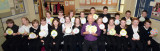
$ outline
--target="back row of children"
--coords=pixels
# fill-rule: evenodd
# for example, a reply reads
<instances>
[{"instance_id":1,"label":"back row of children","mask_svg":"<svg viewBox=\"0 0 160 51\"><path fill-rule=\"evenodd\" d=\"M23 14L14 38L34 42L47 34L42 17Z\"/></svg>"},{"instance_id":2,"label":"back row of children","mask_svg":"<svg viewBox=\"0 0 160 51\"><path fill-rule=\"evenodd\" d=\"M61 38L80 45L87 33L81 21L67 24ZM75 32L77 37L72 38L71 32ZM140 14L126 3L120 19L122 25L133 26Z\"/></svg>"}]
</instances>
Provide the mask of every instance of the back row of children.
<instances>
[{"instance_id":1,"label":"back row of children","mask_svg":"<svg viewBox=\"0 0 160 51\"><path fill-rule=\"evenodd\" d=\"M20 26L16 25L12 19L8 19L6 22L7 26L5 33L4 34L6 38L6 40L2 45L3 50L6 51L41 51L43 48L44 46L45 51L61 51L59 50L68 51L82 51L84 43L84 38L81 34L81 29L83 26L84 23L85 25L88 21L87 17L86 17L84 12L80 12L80 16L78 17L74 17L73 11L71 11L69 12L69 16L64 16L62 10L60 10L58 14L58 17L51 17L51 13L50 12L46 12L46 18L44 18L44 17L40 19L40 23L38 20L34 19L31 23L27 17L23 17L21 18L22 26L18 27ZM122 17L120 20L120 14L118 13L115 14L115 17L110 17L112 16L108 13L108 8L109 7L105 6L103 8L103 13L101 14L96 14L96 9L93 7L90 8L90 14L88 15L99 15L99 17L97 19L96 17L94 18L97 25L99 25L99 26L101 30L101 34L98 36L96 37L98 38L97 41L98 51L140 51L144 50L145 51L150 51L150 48L152 48L152 51L157 51L159 50L158 43L154 40L151 38L155 36L149 32L152 30L151 25L152 24L148 17L147 16L147 12L146 10L142 11L142 13L140 17L136 18L132 18L131 15L131 11L127 10L125 13L125 17ZM126 30L127 34L128 35L122 36L120 33L121 29ZM116 30L116 34L112 35L108 32L112 29ZM52 30L54 30L56 31L58 35L56 36L51 36ZM36 38L31 38L30 39L29 34L32 33L36 34ZM6 31L9 29L13 30L13 33L11 34L7 34ZM46 35L42 36L39 35L41 31L44 31ZM135 34L135 33L140 37L138 38L133 38L133 34ZM73 32L74 29L78 29L77 32ZM102 26L103 24L105 28L101 28L100 26L104 27ZM63 46L60 45L64 44L63 45ZM90 49L93 50L93 48Z\"/></svg>"}]
</instances>

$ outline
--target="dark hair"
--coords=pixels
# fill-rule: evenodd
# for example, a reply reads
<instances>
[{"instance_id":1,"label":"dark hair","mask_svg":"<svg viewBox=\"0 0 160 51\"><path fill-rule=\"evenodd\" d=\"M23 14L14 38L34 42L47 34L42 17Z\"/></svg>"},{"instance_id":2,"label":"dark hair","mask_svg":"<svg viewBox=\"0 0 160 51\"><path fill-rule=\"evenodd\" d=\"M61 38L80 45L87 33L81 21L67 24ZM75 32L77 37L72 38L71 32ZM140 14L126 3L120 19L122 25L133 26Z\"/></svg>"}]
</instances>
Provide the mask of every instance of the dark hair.
<instances>
[{"instance_id":1,"label":"dark hair","mask_svg":"<svg viewBox=\"0 0 160 51\"><path fill-rule=\"evenodd\" d=\"M120 22L123 21L126 21L126 19L121 19ZM125 25L125 29L128 27L126 23ZM121 24L122 23L120 23L120 24Z\"/></svg>"},{"instance_id":2,"label":"dark hair","mask_svg":"<svg viewBox=\"0 0 160 51\"><path fill-rule=\"evenodd\" d=\"M82 11L81 10L80 14L82 13L86 13Z\"/></svg>"},{"instance_id":3,"label":"dark hair","mask_svg":"<svg viewBox=\"0 0 160 51\"><path fill-rule=\"evenodd\" d=\"M13 23L14 25L14 23L13 19L7 19L6 24Z\"/></svg>"},{"instance_id":4,"label":"dark hair","mask_svg":"<svg viewBox=\"0 0 160 51\"><path fill-rule=\"evenodd\" d=\"M58 12L59 13L63 13L63 10L60 9Z\"/></svg>"},{"instance_id":5,"label":"dark hair","mask_svg":"<svg viewBox=\"0 0 160 51\"><path fill-rule=\"evenodd\" d=\"M68 17L71 22L71 18L69 16L65 16L65 21L67 17Z\"/></svg>"},{"instance_id":6,"label":"dark hair","mask_svg":"<svg viewBox=\"0 0 160 51\"><path fill-rule=\"evenodd\" d=\"M130 12L132 11L128 10L124 13L126 14L127 13L132 13Z\"/></svg>"},{"instance_id":7,"label":"dark hair","mask_svg":"<svg viewBox=\"0 0 160 51\"><path fill-rule=\"evenodd\" d=\"M147 10L143 10L142 13L145 12L147 13Z\"/></svg>"},{"instance_id":8,"label":"dark hair","mask_svg":"<svg viewBox=\"0 0 160 51\"><path fill-rule=\"evenodd\" d=\"M71 12L73 12L73 17L74 15L74 11L72 10L70 10L68 14L70 14L67 16L70 16Z\"/></svg>"},{"instance_id":9,"label":"dark hair","mask_svg":"<svg viewBox=\"0 0 160 51\"><path fill-rule=\"evenodd\" d=\"M109 7L105 6L104 5L103 10L106 9L108 10L108 8Z\"/></svg>"},{"instance_id":10,"label":"dark hair","mask_svg":"<svg viewBox=\"0 0 160 51\"><path fill-rule=\"evenodd\" d=\"M52 28L56 26L53 24L55 20L56 21L58 22L58 26L62 25L61 24L58 18L54 18L52 22Z\"/></svg>"},{"instance_id":11,"label":"dark hair","mask_svg":"<svg viewBox=\"0 0 160 51\"><path fill-rule=\"evenodd\" d=\"M43 17L42 16L41 21L46 21L46 19L47 18Z\"/></svg>"},{"instance_id":12,"label":"dark hair","mask_svg":"<svg viewBox=\"0 0 160 51\"><path fill-rule=\"evenodd\" d=\"M76 19L79 19L80 26L81 28L81 21L79 17L75 17L75 21L74 24L76 27Z\"/></svg>"},{"instance_id":13,"label":"dark hair","mask_svg":"<svg viewBox=\"0 0 160 51\"><path fill-rule=\"evenodd\" d=\"M90 10L93 9L95 10L95 7L91 7Z\"/></svg>"},{"instance_id":14,"label":"dark hair","mask_svg":"<svg viewBox=\"0 0 160 51\"><path fill-rule=\"evenodd\" d=\"M147 22L151 24L152 22L149 20L147 20L143 23L146 24Z\"/></svg>"},{"instance_id":15,"label":"dark hair","mask_svg":"<svg viewBox=\"0 0 160 51\"><path fill-rule=\"evenodd\" d=\"M115 18L113 17L111 17L108 22L110 22L110 20L116 21L115 20Z\"/></svg>"},{"instance_id":16,"label":"dark hair","mask_svg":"<svg viewBox=\"0 0 160 51\"><path fill-rule=\"evenodd\" d=\"M120 15L119 13L115 13L115 17L117 15L121 16Z\"/></svg>"},{"instance_id":17,"label":"dark hair","mask_svg":"<svg viewBox=\"0 0 160 51\"><path fill-rule=\"evenodd\" d=\"M32 25L36 23L40 24L38 23L40 22L36 19L35 18L32 22Z\"/></svg>"}]
</instances>

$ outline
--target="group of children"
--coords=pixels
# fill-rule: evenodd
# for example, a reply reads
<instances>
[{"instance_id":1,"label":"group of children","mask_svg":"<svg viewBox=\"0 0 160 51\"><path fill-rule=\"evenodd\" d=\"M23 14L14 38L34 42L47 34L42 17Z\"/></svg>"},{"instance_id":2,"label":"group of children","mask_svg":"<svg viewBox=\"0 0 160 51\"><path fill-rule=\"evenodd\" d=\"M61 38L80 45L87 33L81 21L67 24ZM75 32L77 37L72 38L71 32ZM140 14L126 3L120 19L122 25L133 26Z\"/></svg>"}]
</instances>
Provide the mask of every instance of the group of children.
<instances>
[{"instance_id":1,"label":"group of children","mask_svg":"<svg viewBox=\"0 0 160 51\"><path fill-rule=\"evenodd\" d=\"M40 51L45 49L45 51L85 51L87 43L84 42L87 37L93 38L89 36L85 37L84 36L84 32L80 32L85 30L83 29L90 20L89 16L86 17L84 12L80 12L80 16L78 17L74 17L74 12L72 11L69 12L69 16L64 16L63 11L61 10L59 10L58 17L51 17L51 13L50 12L46 12L46 17L41 18L39 23L38 19L37 21L36 19L31 22L29 20L27 17L23 17L21 18L22 26L18 27L20 26L16 25L12 19L9 19L6 21L7 27L4 33L5 38L6 36L6 40L2 45L2 47L4 51ZM87 40L91 40L91 41L88 43L93 45L88 45L89 48L88 51L91 49L91 51L150 51L150 50L154 51L158 51L159 49L159 44L151 37L155 37L153 33L152 35L150 31L152 30L151 25L152 24L148 17L147 16L147 11L142 11L142 15L141 17L133 18L131 16L131 11L126 11L125 16L120 19L120 14L118 13L115 14L115 17L111 17L111 15L106 12L108 12L108 8L109 7L105 6L103 8L103 13L101 14L96 14L96 9L93 7L90 8L90 14L88 15L93 15L92 17L96 17L94 16L99 15L97 19L95 18L94 23L95 24L99 26L98 28L100 28L100 35L96 35L94 36L98 38L93 40L97 41L95 42L97 43L92 43L92 38ZM29 33L33 33L37 35L36 36L35 38L31 38ZM52 36L52 30L54 30L57 32L57 36ZM7 32L10 28L13 32L12 34L8 34ZM121 31L122 31L123 29L126 34L127 35L122 35ZM97 50L93 50L95 49L89 46L97 46ZM43 31L45 35L43 36L40 35L42 31ZM114 29L115 30L115 34L111 34L114 33ZM113 32L112 33L109 31L112 31L113 29Z\"/></svg>"}]
</instances>

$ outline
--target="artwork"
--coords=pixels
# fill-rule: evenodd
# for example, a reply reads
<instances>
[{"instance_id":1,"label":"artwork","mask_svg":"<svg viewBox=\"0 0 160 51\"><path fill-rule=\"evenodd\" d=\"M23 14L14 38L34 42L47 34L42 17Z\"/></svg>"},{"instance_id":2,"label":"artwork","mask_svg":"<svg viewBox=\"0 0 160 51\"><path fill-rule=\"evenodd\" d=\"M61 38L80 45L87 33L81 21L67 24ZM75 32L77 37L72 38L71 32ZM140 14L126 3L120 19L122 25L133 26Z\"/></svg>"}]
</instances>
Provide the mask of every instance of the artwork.
<instances>
[{"instance_id":1,"label":"artwork","mask_svg":"<svg viewBox=\"0 0 160 51\"><path fill-rule=\"evenodd\" d=\"M9 12L10 11L10 7L8 1L9 0L0 0L0 13Z\"/></svg>"},{"instance_id":2,"label":"artwork","mask_svg":"<svg viewBox=\"0 0 160 51\"><path fill-rule=\"evenodd\" d=\"M160 2L157 2L155 6L153 6L152 11L152 15L151 16L152 18L160 20Z\"/></svg>"}]
</instances>

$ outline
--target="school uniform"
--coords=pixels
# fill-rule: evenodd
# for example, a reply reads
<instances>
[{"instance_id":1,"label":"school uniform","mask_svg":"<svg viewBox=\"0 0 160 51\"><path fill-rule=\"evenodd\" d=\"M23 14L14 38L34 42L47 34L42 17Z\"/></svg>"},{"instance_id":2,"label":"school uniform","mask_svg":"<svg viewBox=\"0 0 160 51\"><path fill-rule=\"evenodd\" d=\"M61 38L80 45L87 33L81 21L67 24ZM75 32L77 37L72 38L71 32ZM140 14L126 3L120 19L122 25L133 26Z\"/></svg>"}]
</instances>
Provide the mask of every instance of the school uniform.
<instances>
[{"instance_id":1,"label":"school uniform","mask_svg":"<svg viewBox=\"0 0 160 51\"><path fill-rule=\"evenodd\" d=\"M98 35L98 40L97 38L98 44L98 51L105 51L105 38L106 34L105 36L106 32L105 31L105 35L103 30L102 29L99 37Z\"/></svg>"},{"instance_id":2,"label":"school uniform","mask_svg":"<svg viewBox=\"0 0 160 51\"><path fill-rule=\"evenodd\" d=\"M46 22L50 25L52 25L52 22L54 18L53 17L47 18L46 16Z\"/></svg>"},{"instance_id":3,"label":"school uniform","mask_svg":"<svg viewBox=\"0 0 160 51\"><path fill-rule=\"evenodd\" d=\"M29 39L29 51L40 51L41 49L40 44L40 40L39 36L38 36L40 31L40 27L39 27L36 29L32 27L30 29L30 33L33 33L37 35L38 37L34 39Z\"/></svg>"},{"instance_id":4,"label":"school uniform","mask_svg":"<svg viewBox=\"0 0 160 51\"><path fill-rule=\"evenodd\" d=\"M79 33L75 34L73 40L74 38L74 42L72 42L76 44L76 48L78 51L82 51L82 44L84 40L84 38L81 34L81 30L80 32L81 28L81 26L76 27L74 24L73 29L76 28L80 29L79 30Z\"/></svg>"},{"instance_id":5,"label":"school uniform","mask_svg":"<svg viewBox=\"0 0 160 51\"><path fill-rule=\"evenodd\" d=\"M127 18L125 17L120 18L126 20L127 23ZM128 18L131 20L131 22L132 24L132 18L133 17ZM130 25L126 25L128 26L131 26L131 24Z\"/></svg>"},{"instance_id":6,"label":"school uniform","mask_svg":"<svg viewBox=\"0 0 160 51\"><path fill-rule=\"evenodd\" d=\"M75 47L76 49L75 45L77 44L73 43L74 38L73 40L74 35L73 35L70 33L63 32L64 34L63 38L64 36L64 45L63 49L64 47L63 51L69 51L67 50L74 51L75 51ZM65 24L66 23L62 24L62 31L66 28ZM72 31L73 29L72 28L73 24L71 23L72 24L71 27L67 27L70 28Z\"/></svg>"},{"instance_id":7,"label":"school uniform","mask_svg":"<svg viewBox=\"0 0 160 51\"><path fill-rule=\"evenodd\" d=\"M122 37L117 37L117 47L119 51L128 51L128 38L124 37L126 36L120 36ZM117 25L115 28L117 29L115 29L117 34L120 35L120 31L123 29L119 26L121 25ZM126 29L125 28L125 30L126 30Z\"/></svg>"},{"instance_id":8,"label":"school uniform","mask_svg":"<svg viewBox=\"0 0 160 51\"><path fill-rule=\"evenodd\" d=\"M5 37L6 39L4 43L3 42L2 47L3 51L16 51L18 47L17 46L17 35L13 36L14 35L8 35L8 33ZM15 25L11 26L13 27L7 27L5 31L10 28L12 31L13 29L13 33L17 33L19 28L19 26Z\"/></svg>"},{"instance_id":9,"label":"school uniform","mask_svg":"<svg viewBox=\"0 0 160 51\"><path fill-rule=\"evenodd\" d=\"M21 44L20 51L28 51L29 47L28 46L29 44L28 35L19 35L21 36L20 43ZM29 34L29 30L32 25L30 23L28 26L22 25L19 30L20 33L21 31L22 30L23 30Z\"/></svg>"},{"instance_id":10,"label":"school uniform","mask_svg":"<svg viewBox=\"0 0 160 51\"><path fill-rule=\"evenodd\" d=\"M107 35L106 33L106 37L105 40L106 38L107 47L106 47L108 51L116 51L117 49L116 50L117 46L117 37L113 35ZM108 27L108 23L106 26L105 24L105 28L107 32L109 31ZM116 29L115 27L114 29Z\"/></svg>"},{"instance_id":11,"label":"school uniform","mask_svg":"<svg viewBox=\"0 0 160 51\"><path fill-rule=\"evenodd\" d=\"M140 28L141 40L143 44L143 49L144 47L143 51L151 51L152 48L152 51L159 51L159 44L153 39L151 39L153 38L148 36L152 34L149 32L153 29L151 27L149 28L148 29L143 26ZM151 44L149 46L148 43L149 39L151 42Z\"/></svg>"},{"instance_id":12,"label":"school uniform","mask_svg":"<svg viewBox=\"0 0 160 51\"><path fill-rule=\"evenodd\" d=\"M84 24L81 30L81 35L84 36L84 42L83 47L83 51L87 51L90 50L90 47L92 51L97 51L98 50L97 41L97 37L92 35L93 34L88 34L84 35L83 32L86 32L86 26L90 24L89 23L85 23L87 24ZM95 26L97 27L97 29L96 33L99 37L101 32L99 27L97 23L94 22L90 25Z\"/></svg>"},{"instance_id":13,"label":"school uniform","mask_svg":"<svg viewBox=\"0 0 160 51\"><path fill-rule=\"evenodd\" d=\"M64 34L62 32L62 26L61 25L57 27L57 29L54 27L53 26L51 30L56 30L58 34L55 38L54 40L52 37L51 35L50 38L51 43L50 41L51 47L51 51L60 51L60 47L61 43L63 40L63 36ZM54 43L56 44L53 44Z\"/></svg>"},{"instance_id":14,"label":"school uniform","mask_svg":"<svg viewBox=\"0 0 160 51\"><path fill-rule=\"evenodd\" d=\"M138 33L138 34L141 38L140 33L140 28L138 27L139 28L135 28L133 29L132 25L130 26L126 29L127 31L127 35L130 37L128 37L130 45L131 45L131 51L142 51L143 48L142 43L140 40L132 40L133 36L133 34Z\"/></svg>"},{"instance_id":15,"label":"school uniform","mask_svg":"<svg viewBox=\"0 0 160 51\"><path fill-rule=\"evenodd\" d=\"M81 21L81 23L82 25L88 22L87 19L87 17L82 18L82 17L79 16ZM84 19L84 20L83 21L83 19Z\"/></svg>"},{"instance_id":16,"label":"school uniform","mask_svg":"<svg viewBox=\"0 0 160 51\"><path fill-rule=\"evenodd\" d=\"M149 20L149 18L145 17L144 16L145 20L144 21L140 21L138 26L141 26L139 27L144 26L144 22L147 20ZM140 17L137 18L140 19Z\"/></svg>"},{"instance_id":17,"label":"school uniform","mask_svg":"<svg viewBox=\"0 0 160 51\"><path fill-rule=\"evenodd\" d=\"M50 51L50 45L49 47L50 43L49 45L50 37L49 39L51 31L51 26L48 24L47 24L43 26L41 24L40 27L40 31L45 31L47 35L42 38L42 40L41 38L39 39L44 41L45 42L41 42L41 45L44 46L45 50L46 51Z\"/></svg>"},{"instance_id":18,"label":"school uniform","mask_svg":"<svg viewBox=\"0 0 160 51\"><path fill-rule=\"evenodd\" d=\"M111 14L107 13L108 14L102 14L104 13L100 14L99 13L99 17L103 18L106 17L107 17L108 21L111 17ZM103 23L105 24L109 23L107 22L108 23Z\"/></svg>"}]
</instances>

